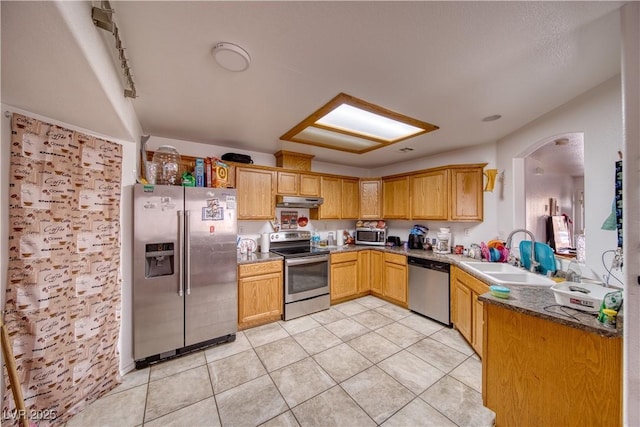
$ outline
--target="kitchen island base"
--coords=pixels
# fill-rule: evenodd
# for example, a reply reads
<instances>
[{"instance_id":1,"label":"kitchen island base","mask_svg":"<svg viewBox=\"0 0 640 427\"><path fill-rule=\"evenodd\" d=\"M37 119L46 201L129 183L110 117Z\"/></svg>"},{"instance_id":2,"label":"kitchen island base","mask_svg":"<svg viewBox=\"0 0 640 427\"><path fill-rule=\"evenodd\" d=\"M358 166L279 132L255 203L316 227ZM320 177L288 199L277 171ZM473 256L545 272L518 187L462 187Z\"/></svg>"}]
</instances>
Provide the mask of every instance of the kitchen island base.
<instances>
[{"instance_id":1,"label":"kitchen island base","mask_svg":"<svg viewBox=\"0 0 640 427\"><path fill-rule=\"evenodd\" d=\"M622 337L607 337L485 302L484 313L483 401L484 405L496 413L496 426L547 426L622 425Z\"/></svg>"}]
</instances>

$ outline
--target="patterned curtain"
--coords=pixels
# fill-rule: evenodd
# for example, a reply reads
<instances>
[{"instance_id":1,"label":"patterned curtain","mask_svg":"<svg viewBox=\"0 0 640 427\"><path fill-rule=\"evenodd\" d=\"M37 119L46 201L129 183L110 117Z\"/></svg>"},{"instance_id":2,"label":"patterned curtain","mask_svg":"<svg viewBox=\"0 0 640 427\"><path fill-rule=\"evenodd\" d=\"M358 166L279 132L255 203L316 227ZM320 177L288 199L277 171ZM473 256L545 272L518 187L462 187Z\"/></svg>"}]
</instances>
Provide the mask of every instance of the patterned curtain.
<instances>
[{"instance_id":1,"label":"patterned curtain","mask_svg":"<svg viewBox=\"0 0 640 427\"><path fill-rule=\"evenodd\" d=\"M42 122L22 115L13 114L11 143L9 205L9 253L5 319L12 345L28 416L39 425L60 425L118 384L119 357L117 347L120 324L120 211L122 147L118 144ZM15 408L5 367L5 389L3 407L3 425L12 421L11 411Z\"/></svg>"}]
</instances>

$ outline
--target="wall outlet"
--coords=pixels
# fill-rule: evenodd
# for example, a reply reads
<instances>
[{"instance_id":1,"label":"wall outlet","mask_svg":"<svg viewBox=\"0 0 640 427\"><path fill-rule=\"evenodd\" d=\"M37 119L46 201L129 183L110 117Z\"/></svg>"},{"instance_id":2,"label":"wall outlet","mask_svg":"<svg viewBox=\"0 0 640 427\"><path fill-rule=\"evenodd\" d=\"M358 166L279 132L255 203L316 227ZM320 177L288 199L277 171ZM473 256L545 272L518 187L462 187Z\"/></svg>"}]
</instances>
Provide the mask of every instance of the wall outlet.
<instances>
[{"instance_id":1,"label":"wall outlet","mask_svg":"<svg viewBox=\"0 0 640 427\"><path fill-rule=\"evenodd\" d=\"M239 234L243 234L244 232L244 227L240 226L239 228L238 226L238 232Z\"/></svg>"},{"instance_id":2,"label":"wall outlet","mask_svg":"<svg viewBox=\"0 0 640 427\"><path fill-rule=\"evenodd\" d=\"M464 228L464 236L468 237L470 234L470 228Z\"/></svg>"}]
</instances>

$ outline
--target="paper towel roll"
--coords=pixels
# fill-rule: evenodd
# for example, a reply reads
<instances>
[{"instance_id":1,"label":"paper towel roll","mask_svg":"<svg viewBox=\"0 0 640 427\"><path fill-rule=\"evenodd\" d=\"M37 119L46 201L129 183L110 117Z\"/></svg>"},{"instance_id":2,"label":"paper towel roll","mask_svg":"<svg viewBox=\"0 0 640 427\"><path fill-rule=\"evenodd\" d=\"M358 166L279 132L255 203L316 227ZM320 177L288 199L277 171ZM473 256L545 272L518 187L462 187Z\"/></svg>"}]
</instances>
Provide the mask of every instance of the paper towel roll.
<instances>
[{"instance_id":1,"label":"paper towel roll","mask_svg":"<svg viewBox=\"0 0 640 427\"><path fill-rule=\"evenodd\" d=\"M339 246L343 246L344 244L344 231L343 229L340 229L336 230L336 245Z\"/></svg>"},{"instance_id":2,"label":"paper towel roll","mask_svg":"<svg viewBox=\"0 0 640 427\"><path fill-rule=\"evenodd\" d=\"M260 252L263 253L269 253L270 243L269 236L270 238L270 233L263 233L261 236Z\"/></svg>"}]
</instances>

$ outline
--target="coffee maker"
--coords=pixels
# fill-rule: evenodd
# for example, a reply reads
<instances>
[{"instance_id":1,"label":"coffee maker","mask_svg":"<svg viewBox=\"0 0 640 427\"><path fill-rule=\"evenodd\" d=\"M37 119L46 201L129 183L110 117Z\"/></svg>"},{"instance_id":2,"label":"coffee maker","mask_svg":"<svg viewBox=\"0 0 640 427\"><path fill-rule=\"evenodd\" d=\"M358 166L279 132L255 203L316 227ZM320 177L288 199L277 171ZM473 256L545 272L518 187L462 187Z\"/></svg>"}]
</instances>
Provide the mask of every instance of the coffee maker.
<instances>
[{"instance_id":1,"label":"coffee maker","mask_svg":"<svg viewBox=\"0 0 640 427\"><path fill-rule=\"evenodd\" d=\"M423 249L423 240L424 236L417 234L410 234L408 240L408 245L409 249Z\"/></svg>"},{"instance_id":2,"label":"coffee maker","mask_svg":"<svg viewBox=\"0 0 640 427\"><path fill-rule=\"evenodd\" d=\"M425 235L428 231L428 227L416 223L410 231L408 241L408 245L409 249L424 249L424 243Z\"/></svg>"},{"instance_id":3,"label":"coffee maker","mask_svg":"<svg viewBox=\"0 0 640 427\"><path fill-rule=\"evenodd\" d=\"M436 234L437 239L436 244L433 249L434 253L446 254L451 252L451 234L449 228L440 228L440 232Z\"/></svg>"}]
</instances>

